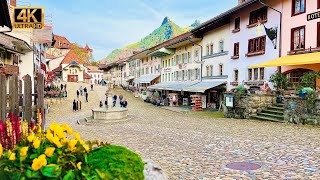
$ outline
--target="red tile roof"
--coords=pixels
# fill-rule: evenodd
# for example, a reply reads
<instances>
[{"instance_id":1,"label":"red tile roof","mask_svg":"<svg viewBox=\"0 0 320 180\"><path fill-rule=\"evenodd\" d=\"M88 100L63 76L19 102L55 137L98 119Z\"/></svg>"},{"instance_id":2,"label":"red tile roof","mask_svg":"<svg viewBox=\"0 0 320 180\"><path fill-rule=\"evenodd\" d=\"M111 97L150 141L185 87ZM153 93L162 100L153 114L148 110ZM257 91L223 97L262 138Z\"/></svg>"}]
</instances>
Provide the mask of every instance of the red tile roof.
<instances>
[{"instance_id":1,"label":"red tile roof","mask_svg":"<svg viewBox=\"0 0 320 180\"><path fill-rule=\"evenodd\" d=\"M88 67L88 71L91 72L102 72L101 69L100 71L98 66L86 66L87 69Z\"/></svg>"},{"instance_id":2,"label":"red tile roof","mask_svg":"<svg viewBox=\"0 0 320 180\"><path fill-rule=\"evenodd\" d=\"M55 57L56 56L46 53L46 58L49 59L54 59Z\"/></svg>"},{"instance_id":3,"label":"red tile roof","mask_svg":"<svg viewBox=\"0 0 320 180\"><path fill-rule=\"evenodd\" d=\"M83 74L84 79L91 79L92 77L84 71Z\"/></svg>"},{"instance_id":4,"label":"red tile roof","mask_svg":"<svg viewBox=\"0 0 320 180\"><path fill-rule=\"evenodd\" d=\"M64 36L54 35L54 38L56 41L54 45L54 48L63 49L69 49L71 48L71 44L69 40L65 37Z\"/></svg>"},{"instance_id":5,"label":"red tile roof","mask_svg":"<svg viewBox=\"0 0 320 180\"><path fill-rule=\"evenodd\" d=\"M62 70L62 66L60 64L60 66L52 70L51 72L61 72Z\"/></svg>"},{"instance_id":6,"label":"red tile roof","mask_svg":"<svg viewBox=\"0 0 320 180\"><path fill-rule=\"evenodd\" d=\"M70 64L74 61L78 63L79 64L84 64L84 60L80 59L74 52L73 50L70 50L66 55L62 61L61 64Z\"/></svg>"}]
</instances>

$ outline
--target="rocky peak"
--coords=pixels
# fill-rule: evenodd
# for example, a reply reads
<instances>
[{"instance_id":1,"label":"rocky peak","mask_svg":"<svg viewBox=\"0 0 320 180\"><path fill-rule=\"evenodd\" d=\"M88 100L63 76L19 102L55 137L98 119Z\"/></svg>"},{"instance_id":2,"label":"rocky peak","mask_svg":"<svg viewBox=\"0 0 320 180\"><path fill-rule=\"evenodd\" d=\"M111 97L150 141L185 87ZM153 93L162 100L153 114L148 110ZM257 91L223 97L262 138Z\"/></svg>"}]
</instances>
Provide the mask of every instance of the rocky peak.
<instances>
[{"instance_id":1,"label":"rocky peak","mask_svg":"<svg viewBox=\"0 0 320 180\"><path fill-rule=\"evenodd\" d=\"M200 25L201 24L200 20L195 20L195 22L191 24L191 27L196 27Z\"/></svg>"},{"instance_id":2,"label":"rocky peak","mask_svg":"<svg viewBox=\"0 0 320 180\"><path fill-rule=\"evenodd\" d=\"M169 22L170 21L171 21L169 17L167 16L166 16L163 21L162 24L163 25Z\"/></svg>"}]
</instances>

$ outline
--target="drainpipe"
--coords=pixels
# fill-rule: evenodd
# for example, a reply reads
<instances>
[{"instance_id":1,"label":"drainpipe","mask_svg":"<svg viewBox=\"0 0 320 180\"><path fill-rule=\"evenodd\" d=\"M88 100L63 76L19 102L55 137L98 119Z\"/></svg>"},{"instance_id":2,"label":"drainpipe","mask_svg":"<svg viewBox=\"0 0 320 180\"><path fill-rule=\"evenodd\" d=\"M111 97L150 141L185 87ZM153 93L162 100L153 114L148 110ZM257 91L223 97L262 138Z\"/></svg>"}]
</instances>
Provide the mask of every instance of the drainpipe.
<instances>
[{"instance_id":1,"label":"drainpipe","mask_svg":"<svg viewBox=\"0 0 320 180\"><path fill-rule=\"evenodd\" d=\"M279 30L280 28L279 35L279 58L280 58L282 54L281 55L282 49L282 12L266 4L260 0L258 0L259 3L265 6L266 6L271 9L279 13L280 15L280 21ZM281 66L278 66L278 70L281 74Z\"/></svg>"},{"instance_id":2,"label":"drainpipe","mask_svg":"<svg viewBox=\"0 0 320 180\"><path fill-rule=\"evenodd\" d=\"M201 66L200 71L200 82L202 82L202 75L203 61L203 57L202 59L203 55L202 57L203 49L204 48L200 45L194 42L190 39L188 39L190 42L200 47L201 52L200 61Z\"/></svg>"}]
</instances>

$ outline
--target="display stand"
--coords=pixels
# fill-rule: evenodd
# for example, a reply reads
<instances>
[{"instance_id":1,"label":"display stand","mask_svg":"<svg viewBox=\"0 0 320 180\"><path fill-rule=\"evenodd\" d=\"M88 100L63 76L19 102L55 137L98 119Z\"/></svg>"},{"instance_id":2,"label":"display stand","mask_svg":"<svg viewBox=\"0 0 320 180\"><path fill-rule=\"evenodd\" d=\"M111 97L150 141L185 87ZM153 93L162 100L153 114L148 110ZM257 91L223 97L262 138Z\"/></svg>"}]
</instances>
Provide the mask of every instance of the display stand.
<instances>
[{"instance_id":1,"label":"display stand","mask_svg":"<svg viewBox=\"0 0 320 180\"><path fill-rule=\"evenodd\" d=\"M191 106L193 111L201 111L203 110L202 105L202 96L200 95L192 95L190 96L192 103L191 101L192 105Z\"/></svg>"},{"instance_id":2,"label":"display stand","mask_svg":"<svg viewBox=\"0 0 320 180\"><path fill-rule=\"evenodd\" d=\"M174 106L178 107L179 106L178 103L178 94L176 93L172 93L168 94L169 98L169 102L171 107L175 107Z\"/></svg>"}]
</instances>

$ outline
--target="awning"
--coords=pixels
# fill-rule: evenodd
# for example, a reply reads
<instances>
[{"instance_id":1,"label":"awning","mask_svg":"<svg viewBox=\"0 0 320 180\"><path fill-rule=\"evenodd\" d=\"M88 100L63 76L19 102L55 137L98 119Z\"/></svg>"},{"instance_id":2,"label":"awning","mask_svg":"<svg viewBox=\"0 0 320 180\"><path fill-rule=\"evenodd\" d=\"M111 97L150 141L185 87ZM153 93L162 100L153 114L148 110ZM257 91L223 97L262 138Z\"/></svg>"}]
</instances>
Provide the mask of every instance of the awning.
<instances>
[{"instance_id":1,"label":"awning","mask_svg":"<svg viewBox=\"0 0 320 180\"><path fill-rule=\"evenodd\" d=\"M134 79L136 77L130 77L124 80L127 82L128 82Z\"/></svg>"},{"instance_id":2,"label":"awning","mask_svg":"<svg viewBox=\"0 0 320 180\"><path fill-rule=\"evenodd\" d=\"M190 92L195 92L204 93L205 91L214 87L215 87L228 83L225 81L203 81L201 82L200 82L191 86L187 87L184 89L183 90L183 91Z\"/></svg>"},{"instance_id":3,"label":"awning","mask_svg":"<svg viewBox=\"0 0 320 180\"><path fill-rule=\"evenodd\" d=\"M320 52L315 52L317 53L312 53L296 55L285 56L263 63L250 66L250 68L268 67L281 66L301 65L312 64L319 64L320 62Z\"/></svg>"},{"instance_id":4,"label":"awning","mask_svg":"<svg viewBox=\"0 0 320 180\"><path fill-rule=\"evenodd\" d=\"M199 82L164 82L151 86L149 86L148 89L154 89L165 90L180 91L184 91L184 89L188 87L198 83Z\"/></svg>"},{"instance_id":5,"label":"awning","mask_svg":"<svg viewBox=\"0 0 320 180\"><path fill-rule=\"evenodd\" d=\"M160 76L161 75L156 75L158 74L154 75L145 75L135 79L134 82L137 83L149 83Z\"/></svg>"},{"instance_id":6,"label":"awning","mask_svg":"<svg viewBox=\"0 0 320 180\"><path fill-rule=\"evenodd\" d=\"M174 54L176 52L173 50L165 48L161 48L161 49L156 50L147 54L149 56L161 57Z\"/></svg>"}]
</instances>

